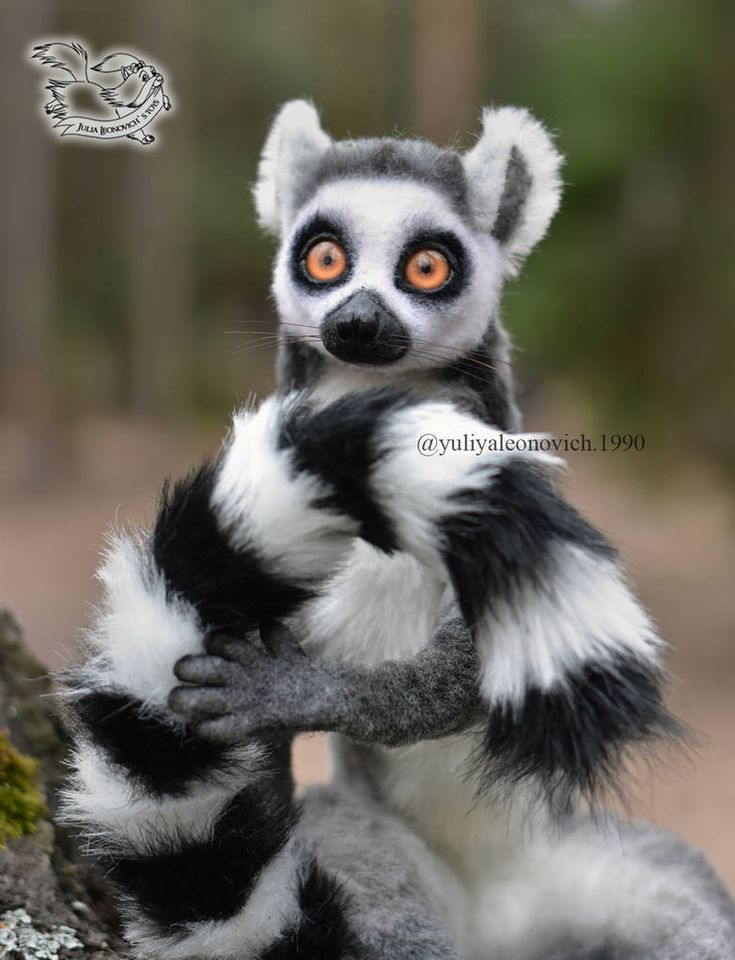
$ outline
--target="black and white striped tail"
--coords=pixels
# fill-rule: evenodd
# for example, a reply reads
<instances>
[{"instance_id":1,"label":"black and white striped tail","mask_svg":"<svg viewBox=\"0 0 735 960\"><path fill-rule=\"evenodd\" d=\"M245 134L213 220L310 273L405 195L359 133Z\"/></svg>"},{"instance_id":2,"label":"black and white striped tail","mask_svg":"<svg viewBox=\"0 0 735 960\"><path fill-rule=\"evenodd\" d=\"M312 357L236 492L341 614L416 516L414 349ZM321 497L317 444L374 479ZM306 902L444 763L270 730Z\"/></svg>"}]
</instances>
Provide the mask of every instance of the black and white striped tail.
<instances>
[{"instance_id":1,"label":"black and white striped tail","mask_svg":"<svg viewBox=\"0 0 735 960\"><path fill-rule=\"evenodd\" d=\"M482 655L481 689L488 713L485 758L486 776L505 782L532 779L551 793L593 789L627 745L669 728L661 697L660 644L648 619L627 588L611 548L557 494L549 477L552 464L543 455L453 453L426 459L416 448L421 435L499 437L500 433L444 402L422 402L401 392L385 390L348 396L316 413L305 408L298 397L269 400L256 412L239 413L221 456L166 492L152 533L113 536L99 575L104 589L103 606L88 638L89 658L68 680L68 705L76 740L75 781L66 794L66 818L82 826L91 853L100 858L128 908L128 934L141 951L167 958L275 956L305 923L311 891L329 887L334 911L341 912L339 888L301 849L288 769L288 743L260 739L228 748L202 743L167 708L175 664L183 655L200 653L211 631L245 634L267 619L288 617L335 570L358 535L386 552L405 550L450 580ZM323 929L345 927L332 917Z\"/></svg>"},{"instance_id":2,"label":"black and white striped tail","mask_svg":"<svg viewBox=\"0 0 735 960\"><path fill-rule=\"evenodd\" d=\"M64 818L81 827L87 848L118 890L127 919L126 933L142 957L279 957L301 930L315 957L327 950L327 935L347 937L340 886L298 845L299 806L293 801L288 740L260 739L227 749L198 740L167 708L168 695L176 683L173 666L183 655L203 652L206 635L214 630L245 634L265 619L288 616L342 557L358 525L318 505L326 490L292 466L292 454L282 446L281 427L290 407L269 400L257 413L241 413L220 456L165 492L152 533L113 535L98 575L103 587L103 605L87 640L88 660L66 676L67 712L76 743L73 781L64 796ZM302 927L309 918L322 924L304 934Z\"/></svg>"},{"instance_id":3,"label":"black and white striped tail","mask_svg":"<svg viewBox=\"0 0 735 960\"><path fill-rule=\"evenodd\" d=\"M445 403L420 402L390 390L344 398L289 432L296 461L332 488L332 501L359 522L361 536L384 550L405 550L444 573L452 582L464 619L475 635L482 658L481 692L488 711L485 745L480 758L486 788L505 789L509 783L528 782L563 809L578 790L592 798L600 787L613 785L628 747L682 732L663 705L663 646L651 621L631 591L611 546L557 492L554 475L559 462L545 454L511 451L499 431ZM426 456L418 441L427 435L460 441L443 456ZM539 449L528 436L525 449ZM474 436L474 446L460 442Z\"/></svg>"}]
</instances>

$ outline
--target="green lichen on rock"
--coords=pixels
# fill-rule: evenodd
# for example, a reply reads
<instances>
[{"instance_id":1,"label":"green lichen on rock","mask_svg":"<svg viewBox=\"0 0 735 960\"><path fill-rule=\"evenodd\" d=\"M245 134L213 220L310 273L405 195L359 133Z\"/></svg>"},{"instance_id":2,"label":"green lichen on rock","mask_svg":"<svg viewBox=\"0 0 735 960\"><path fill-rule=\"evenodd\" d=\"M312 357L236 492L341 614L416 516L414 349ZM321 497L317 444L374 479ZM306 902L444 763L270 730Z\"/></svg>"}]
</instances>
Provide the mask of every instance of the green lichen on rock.
<instances>
[{"instance_id":1,"label":"green lichen on rock","mask_svg":"<svg viewBox=\"0 0 735 960\"><path fill-rule=\"evenodd\" d=\"M47 812L37 785L37 761L23 755L13 747L6 734L0 730L0 849L4 846L6 840L19 838L24 835L35 832L37 823Z\"/></svg>"}]
</instances>

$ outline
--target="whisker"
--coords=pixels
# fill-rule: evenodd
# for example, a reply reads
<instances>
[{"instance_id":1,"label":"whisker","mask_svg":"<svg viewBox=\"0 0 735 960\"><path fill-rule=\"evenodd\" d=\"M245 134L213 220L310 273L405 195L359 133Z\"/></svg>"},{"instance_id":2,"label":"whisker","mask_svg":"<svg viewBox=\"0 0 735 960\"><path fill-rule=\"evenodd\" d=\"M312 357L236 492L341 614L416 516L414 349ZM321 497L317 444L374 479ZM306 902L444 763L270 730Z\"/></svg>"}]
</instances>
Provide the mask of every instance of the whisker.
<instances>
[{"instance_id":1,"label":"whisker","mask_svg":"<svg viewBox=\"0 0 735 960\"><path fill-rule=\"evenodd\" d=\"M229 330L225 331L225 335L232 335L241 336L253 334L260 334L277 337L281 334L274 330L263 330L253 329L244 331L240 330Z\"/></svg>"},{"instance_id":2,"label":"whisker","mask_svg":"<svg viewBox=\"0 0 735 960\"><path fill-rule=\"evenodd\" d=\"M445 356L433 354L422 350L415 350L414 355L422 359L430 361L436 369L442 368L451 370L452 369L460 373L465 377L476 381L482 384L488 384L487 378L479 375L463 367L461 360L451 360Z\"/></svg>"},{"instance_id":3,"label":"whisker","mask_svg":"<svg viewBox=\"0 0 735 960\"><path fill-rule=\"evenodd\" d=\"M316 330L320 329L320 326L315 324L309 324L289 321L283 323L283 326L294 327ZM235 321L240 326L245 326L249 324L256 323L262 324L263 320L257 320L254 319L250 320ZM281 325L279 322L275 322L274 328L278 329Z\"/></svg>"},{"instance_id":4,"label":"whisker","mask_svg":"<svg viewBox=\"0 0 735 960\"><path fill-rule=\"evenodd\" d=\"M422 344L436 350L447 350L451 351L453 349L445 345L428 339L415 337L406 337L403 341L411 340L416 343ZM474 356L470 355L466 355L457 359L483 366L489 366L490 370L495 368L488 364ZM512 362L505 359L493 358L493 363L501 363L510 366Z\"/></svg>"},{"instance_id":5,"label":"whisker","mask_svg":"<svg viewBox=\"0 0 735 960\"><path fill-rule=\"evenodd\" d=\"M495 366L470 355L465 355L457 357L449 348L442 348L440 344L432 346L427 342L431 349L439 356L445 356L453 362L465 364L472 364L489 370L495 373L496 369ZM447 349L448 353L442 353L441 349Z\"/></svg>"},{"instance_id":6,"label":"whisker","mask_svg":"<svg viewBox=\"0 0 735 960\"><path fill-rule=\"evenodd\" d=\"M457 363L472 364L483 367L495 372L495 367L471 355L465 355L457 357L452 349L446 345L442 344L423 338L404 336L397 334L392 337L391 342L394 344L401 344L410 343L424 345L430 349L439 356L445 355L448 360ZM446 350L446 355L441 352Z\"/></svg>"},{"instance_id":7,"label":"whisker","mask_svg":"<svg viewBox=\"0 0 735 960\"><path fill-rule=\"evenodd\" d=\"M242 337L248 337L252 340L253 339L268 339L275 340L279 339L280 335L269 332L253 331L252 334L238 334Z\"/></svg>"},{"instance_id":8,"label":"whisker","mask_svg":"<svg viewBox=\"0 0 735 960\"><path fill-rule=\"evenodd\" d=\"M494 371L492 366L469 356L457 356L452 349L443 345L433 343L430 341L423 341L427 346L420 345L417 350L414 346L413 354L418 354L419 350L428 355L430 354L438 358L442 358L455 363L461 363L468 364L472 363ZM409 343L412 338L395 335L387 341L392 345ZM423 343L414 338L413 343Z\"/></svg>"},{"instance_id":9,"label":"whisker","mask_svg":"<svg viewBox=\"0 0 735 960\"><path fill-rule=\"evenodd\" d=\"M495 372L495 366L468 355L457 357L449 346L424 338L395 334L386 341L391 345L410 343L413 347L413 354L418 358L428 361L433 368L453 370L467 378L483 384L487 384L487 377L472 371L472 367ZM230 334L239 334L248 339L233 348L230 352L233 356L243 357L270 349L274 349L284 343L313 342L321 342L321 334L300 333L296 335L289 335L279 327L273 330L253 329L226 331ZM294 323L285 326L298 327L305 331L321 329L315 325ZM244 321L239 325L244 326L252 321Z\"/></svg>"},{"instance_id":10,"label":"whisker","mask_svg":"<svg viewBox=\"0 0 735 960\"><path fill-rule=\"evenodd\" d=\"M240 345L235 345L229 353L233 356L243 356L263 350L267 348L273 348L283 343L288 343L312 341L320 341L320 337L313 335L301 335L297 337L285 337L273 334L266 337L261 336L254 342L246 342Z\"/></svg>"},{"instance_id":11,"label":"whisker","mask_svg":"<svg viewBox=\"0 0 735 960\"><path fill-rule=\"evenodd\" d=\"M255 340L245 341L240 344L234 344L232 347L233 350L239 350L260 345L273 345L278 343L278 339L270 336L267 337L261 336L254 339Z\"/></svg>"}]
</instances>

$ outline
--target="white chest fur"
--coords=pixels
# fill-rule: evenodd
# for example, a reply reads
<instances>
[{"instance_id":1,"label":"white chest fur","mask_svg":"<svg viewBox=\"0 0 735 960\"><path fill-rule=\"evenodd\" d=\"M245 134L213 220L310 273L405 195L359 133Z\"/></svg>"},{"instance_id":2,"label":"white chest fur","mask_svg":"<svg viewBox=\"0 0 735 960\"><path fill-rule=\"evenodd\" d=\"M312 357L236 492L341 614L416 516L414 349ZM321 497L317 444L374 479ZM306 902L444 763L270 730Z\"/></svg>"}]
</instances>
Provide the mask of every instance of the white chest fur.
<instances>
[{"instance_id":1,"label":"white chest fur","mask_svg":"<svg viewBox=\"0 0 735 960\"><path fill-rule=\"evenodd\" d=\"M369 666L389 660L412 658L428 643L453 600L452 591L409 556L402 554L389 557L359 541L342 571L329 584L323 595L302 610L298 632L309 655ZM389 804L416 826L417 830L469 881L476 869L480 874L486 871L489 857L495 858L519 829L510 819L506 805L494 806L478 801L475 781L469 775L472 752L477 746L474 734L467 733L402 748L373 747L362 755L366 763L372 754L380 782L376 786ZM514 804L514 821L521 804Z\"/></svg>"},{"instance_id":2,"label":"white chest fur","mask_svg":"<svg viewBox=\"0 0 735 960\"><path fill-rule=\"evenodd\" d=\"M448 607L451 597L445 585L406 554L389 556L358 540L343 569L329 583L323 595L305 607L300 614L299 634L309 655L369 666L388 660L411 658L429 642L441 616Z\"/></svg>"}]
</instances>

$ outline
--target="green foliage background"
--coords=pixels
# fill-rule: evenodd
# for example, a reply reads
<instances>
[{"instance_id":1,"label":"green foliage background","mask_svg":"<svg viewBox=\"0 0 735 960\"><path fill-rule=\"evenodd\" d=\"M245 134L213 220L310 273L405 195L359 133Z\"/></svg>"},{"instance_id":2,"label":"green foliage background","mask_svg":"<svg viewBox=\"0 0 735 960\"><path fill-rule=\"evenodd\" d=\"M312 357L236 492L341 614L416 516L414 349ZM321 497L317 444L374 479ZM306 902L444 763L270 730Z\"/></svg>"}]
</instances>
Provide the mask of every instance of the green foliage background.
<instances>
[{"instance_id":1,"label":"green foliage background","mask_svg":"<svg viewBox=\"0 0 735 960\"><path fill-rule=\"evenodd\" d=\"M469 144L474 119L484 103L523 103L555 130L567 160L565 203L552 231L505 297L504 317L518 344L522 379L531 384L564 382L608 429L654 432L656 446L692 450L728 464L735 459L733 351L735 164L735 8L730 0L520 0L462 0L438 33L431 26L443 6L435 0L312 0L308 3L171 0L114 4L60 2L50 4L46 35L65 33L85 40L96 50L136 46L164 69L176 112L158 122L159 146L155 152L51 143L53 278L46 311L44 369L57 408L74 417L96 409L133 409L182 417L225 411L251 388L268 389L272 356L261 353L238 356L231 347L246 340L238 321L274 322L267 286L272 247L256 230L248 190L271 115L284 98L307 95L321 107L325 126L337 137L404 131ZM428 85L419 61L428 55L436 60L436 77ZM41 79L24 63L25 85ZM470 67L470 80L459 90L455 80Z\"/></svg>"}]
</instances>

